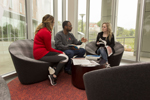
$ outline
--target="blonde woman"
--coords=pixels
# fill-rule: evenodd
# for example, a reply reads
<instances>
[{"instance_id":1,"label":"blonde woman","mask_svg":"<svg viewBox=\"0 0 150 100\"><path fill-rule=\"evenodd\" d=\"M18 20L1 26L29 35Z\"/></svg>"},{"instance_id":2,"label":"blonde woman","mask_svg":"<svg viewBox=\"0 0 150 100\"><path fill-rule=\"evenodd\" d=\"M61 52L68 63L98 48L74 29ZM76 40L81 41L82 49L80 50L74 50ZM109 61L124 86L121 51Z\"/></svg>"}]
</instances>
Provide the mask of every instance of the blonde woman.
<instances>
[{"instance_id":1,"label":"blonde woman","mask_svg":"<svg viewBox=\"0 0 150 100\"><path fill-rule=\"evenodd\" d=\"M38 60L45 61L51 63L57 63L57 66L51 67L48 68L48 72L49 70L50 75L48 75L48 76L50 80L51 85L56 85L56 83L57 75L58 75L60 71L66 63L68 61L68 57L63 52L52 48L51 43L52 31L54 24L54 17L48 14L44 16L42 20L42 23L36 28L34 40L33 51L34 58Z\"/></svg>"},{"instance_id":2,"label":"blonde woman","mask_svg":"<svg viewBox=\"0 0 150 100\"><path fill-rule=\"evenodd\" d=\"M102 56L100 57L102 58L98 59L100 64L104 64L105 62L106 66L106 67L110 67L109 63L108 62L108 54L107 50L113 54L114 52L115 54L114 48L115 42L113 33L111 32L111 28L110 23L106 22L105 21L102 25L102 32L99 32L97 36L96 42L96 46L98 47L96 51L97 54ZM101 44L100 42L103 41L106 43L106 46Z\"/></svg>"}]
</instances>

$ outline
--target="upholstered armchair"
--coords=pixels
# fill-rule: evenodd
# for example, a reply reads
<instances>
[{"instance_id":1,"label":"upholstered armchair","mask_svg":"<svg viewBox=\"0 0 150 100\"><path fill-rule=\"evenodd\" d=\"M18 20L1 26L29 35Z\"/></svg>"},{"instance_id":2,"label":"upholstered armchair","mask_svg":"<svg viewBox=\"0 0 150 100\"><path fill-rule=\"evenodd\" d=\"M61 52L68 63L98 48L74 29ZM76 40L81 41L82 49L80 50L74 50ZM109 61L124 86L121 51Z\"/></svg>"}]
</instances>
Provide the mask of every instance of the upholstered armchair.
<instances>
[{"instance_id":1,"label":"upholstered armchair","mask_svg":"<svg viewBox=\"0 0 150 100\"><path fill-rule=\"evenodd\" d=\"M9 89L4 79L0 76L0 100L11 100L11 98L10 94Z\"/></svg>"},{"instance_id":2,"label":"upholstered armchair","mask_svg":"<svg viewBox=\"0 0 150 100\"><path fill-rule=\"evenodd\" d=\"M48 79L48 68L50 64L47 62L36 60L34 59L33 54L33 40L18 40L10 44L9 48L9 52L11 56L14 66L18 75L18 77L21 83L24 84L30 84L42 81Z\"/></svg>"},{"instance_id":3,"label":"upholstered armchair","mask_svg":"<svg viewBox=\"0 0 150 100\"><path fill-rule=\"evenodd\" d=\"M149 62L147 63L136 63L119 66L110 68L106 68L85 73L83 76L85 88L88 100L150 100L150 94L149 96L150 90L150 64Z\"/></svg>"},{"instance_id":4,"label":"upholstered armchair","mask_svg":"<svg viewBox=\"0 0 150 100\"><path fill-rule=\"evenodd\" d=\"M120 63L124 50L124 46L118 42L115 42L115 44L114 48L115 52L112 56L108 57L108 61L111 67L116 66L118 66ZM93 41L88 43L87 43L85 47L86 53L86 55L96 55L95 50L96 52L97 46L95 45L95 41Z\"/></svg>"}]
</instances>

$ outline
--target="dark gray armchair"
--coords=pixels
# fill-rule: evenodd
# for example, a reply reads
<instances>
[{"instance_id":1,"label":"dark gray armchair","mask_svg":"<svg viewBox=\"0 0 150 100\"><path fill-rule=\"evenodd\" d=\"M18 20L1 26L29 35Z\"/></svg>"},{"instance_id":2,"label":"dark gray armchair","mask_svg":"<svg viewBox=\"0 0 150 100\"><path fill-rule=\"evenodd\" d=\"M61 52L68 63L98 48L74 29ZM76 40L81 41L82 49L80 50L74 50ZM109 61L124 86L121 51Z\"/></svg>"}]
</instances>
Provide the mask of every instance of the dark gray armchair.
<instances>
[{"instance_id":1,"label":"dark gray armchair","mask_svg":"<svg viewBox=\"0 0 150 100\"><path fill-rule=\"evenodd\" d=\"M9 89L4 79L0 76L0 100L11 100L11 98L10 94Z\"/></svg>"},{"instance_id":2,"label":"dark gray armchair","mask_svg":"<svg viewBox=\"0 0 150 100\"><path fill-rule=\"evenodd\" d=\"M118 42L115 42L115 46L114 47L115 53L111 56L108 58L108 61L111 67L114 66L118 66L120 63L124 50L124 46ZM97 46L95 45L95 41L93 41L88 43L87 43L85 47L86 53L86 55L96 55L95 51L97 50Z\"/></svg>"},{"instance_id":3,"label":"dark gray armchair","mask_svg":"<svg viewBox=\"0 0 150 100\"><path fill-rule=\"evenodd\" d=\"M88 100L150 100L150 63L133 63L135 64L126 65L115 67L102 69L89 72L85 73L83 77L84 81L85 88Z\"/></svg>"},{"instance_id":4,"label":"dark gray armchair","mask_svg":"<svg viewBox=\"0 0 150 100\"><path fill-rule=\"evenodd\" d=\"M30 84L42 81L47 79L48 77L48 68L50 64L47 62L36 60L33 58L33 40L20 40L16 41L10 44L9 49L10 54L15 68L18 75L18 77L21 83L24 84Z\"/></svg>"}]
</instances>

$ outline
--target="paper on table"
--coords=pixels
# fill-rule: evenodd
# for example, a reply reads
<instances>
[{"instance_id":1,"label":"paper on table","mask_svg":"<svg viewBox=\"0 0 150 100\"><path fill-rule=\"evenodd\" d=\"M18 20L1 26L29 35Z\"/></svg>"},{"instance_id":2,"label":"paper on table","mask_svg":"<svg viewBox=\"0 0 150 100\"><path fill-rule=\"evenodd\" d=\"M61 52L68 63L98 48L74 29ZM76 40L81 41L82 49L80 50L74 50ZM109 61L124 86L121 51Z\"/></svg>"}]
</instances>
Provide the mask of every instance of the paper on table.
<instances>
[{"instance_id":1,"label":"paper on table","mask_svg":"<svg viewBox=\"0 0 150 100\"><path fill-rule=\"evenodd\" d=\"M73 64L76 65L83 65L84 66L85 64L88 68L88 66L93 66L100 65L98 63L92 60L88 60L85 58L73 58L72 61L73 59Z\"/></svg>"},{"instance_id":2,"label":"paper on table","mask_svg":"<svg viewBox=\"0 0 150 100\"><path fill-rule=\"evenodd\" d=\"M91 65L100 65L98 63L92 60L90 61Z\"/></svg>"},{"instance_id":3,"label":"paper on table","mask_svg":"<svg viewBox=\"0 0 150 100\"><path fill-rule=\"evenodd\" d=\"M92 63L88 60L84 58L73 58L72 61L73 59L73 64L76 65L87 65Z\"/></svg>"}]
</instances>

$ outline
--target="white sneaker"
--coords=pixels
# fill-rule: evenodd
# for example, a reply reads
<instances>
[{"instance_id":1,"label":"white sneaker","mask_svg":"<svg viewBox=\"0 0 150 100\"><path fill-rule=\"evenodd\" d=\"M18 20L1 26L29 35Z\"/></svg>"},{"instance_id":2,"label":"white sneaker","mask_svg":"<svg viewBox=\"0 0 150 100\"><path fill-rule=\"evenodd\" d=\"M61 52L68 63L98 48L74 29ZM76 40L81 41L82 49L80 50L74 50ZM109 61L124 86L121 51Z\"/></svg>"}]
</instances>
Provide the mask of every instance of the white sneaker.
<instances>
[{"instance_id":1,"label":"white sneaker","mask_svg":"<svg viewBox=\"0 0 150 100\"><path fill-rule=\"evenodd\" d=\"M54 74L55 72L55 70L51 67L49 67L48 70L50 75Z\"/></svg>"},{"instance_id":2,"label":"white sneaker","mask_svg":"<svg viewBox=\"0 0 150 100\"><path fill-rule=\"evenodd\" d=\"M110 68L111 67L110 64L106 64L106 66L105 64L106 68Z\"/></svg>"}]
</instances>

